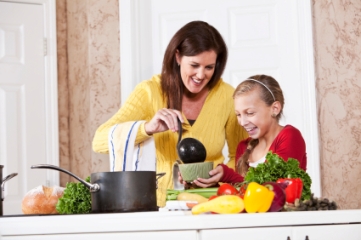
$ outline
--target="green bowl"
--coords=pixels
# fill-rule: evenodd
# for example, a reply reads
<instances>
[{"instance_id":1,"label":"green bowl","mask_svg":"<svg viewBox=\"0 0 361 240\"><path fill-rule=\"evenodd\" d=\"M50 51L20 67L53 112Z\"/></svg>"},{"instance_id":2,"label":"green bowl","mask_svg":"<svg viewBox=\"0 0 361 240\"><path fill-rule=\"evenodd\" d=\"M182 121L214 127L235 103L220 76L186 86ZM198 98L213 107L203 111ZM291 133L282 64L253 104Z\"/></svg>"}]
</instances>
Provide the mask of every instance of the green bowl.
<instances>
[{"instance_id":1,"label":"green bowl","mask_svg":"<svg viewBox=\"0 0 361 240\"><path fill-rule=\"evenodd\" d=\"M192 182L198 178L202 178L206 179L210 178L209 171L213 170L213 162L202 162L200 163L194 163L178 164L179 170L182 176L183 180L189 183Z\"/></svg>"}]
</instances>

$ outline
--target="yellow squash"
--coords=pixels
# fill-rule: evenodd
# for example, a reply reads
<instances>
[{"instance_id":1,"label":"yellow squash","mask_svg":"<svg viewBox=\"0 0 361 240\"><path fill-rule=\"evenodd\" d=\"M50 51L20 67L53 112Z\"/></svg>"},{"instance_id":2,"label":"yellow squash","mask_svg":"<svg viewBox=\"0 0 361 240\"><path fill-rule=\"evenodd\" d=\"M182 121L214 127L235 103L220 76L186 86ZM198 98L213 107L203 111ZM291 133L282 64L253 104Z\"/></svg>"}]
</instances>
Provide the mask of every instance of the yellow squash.
<instances>
[{"instance_id":1,"label":"yellow squash","mask_svg":"<svg viewBox=\"0 0 361 240\"><path fill-rule=\"evenodd\" d=\"M223 195L215 198L206 202L199 204L198 204L192 208L192 214L196 215L199 214L209 212L213 212L221 214L236 214L242 212L244 208L244 203L242 199L238 196L234 195Z\"/></svg>"}]
</instances>

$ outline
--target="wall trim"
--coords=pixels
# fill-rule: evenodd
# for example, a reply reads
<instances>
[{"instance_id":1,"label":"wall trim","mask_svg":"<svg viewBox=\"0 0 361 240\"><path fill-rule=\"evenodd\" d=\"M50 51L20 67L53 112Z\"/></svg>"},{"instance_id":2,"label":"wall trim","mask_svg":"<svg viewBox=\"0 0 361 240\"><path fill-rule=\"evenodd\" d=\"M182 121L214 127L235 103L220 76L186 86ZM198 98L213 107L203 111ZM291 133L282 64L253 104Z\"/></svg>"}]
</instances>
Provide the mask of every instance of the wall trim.
<instances>
[{"instance_id":1,"label":"wall trim","mask_svg":"<svg viewBox=\"0 0 361 240\"><path fill-rule=\"evenodd\" d=\"M307 1L296 1L296 6L298 13L298 25L300 30L299 35L299 41L300 45L298 47L303 51L300 51L300 79L304 79L305 84L302 85L302 90L305 102L304 101L303 115L306 116L309 121L304 121L304 128L309 130L303 134L308 143L312 143L307 145L307 160L308 172L313 178L311 189L315 196L322 196L320 164L320 153L319 155L320 147L317 114L316 89L316 81L314 57L312 18L312 9L311 0Z\"/></svg>"}]
</instances>

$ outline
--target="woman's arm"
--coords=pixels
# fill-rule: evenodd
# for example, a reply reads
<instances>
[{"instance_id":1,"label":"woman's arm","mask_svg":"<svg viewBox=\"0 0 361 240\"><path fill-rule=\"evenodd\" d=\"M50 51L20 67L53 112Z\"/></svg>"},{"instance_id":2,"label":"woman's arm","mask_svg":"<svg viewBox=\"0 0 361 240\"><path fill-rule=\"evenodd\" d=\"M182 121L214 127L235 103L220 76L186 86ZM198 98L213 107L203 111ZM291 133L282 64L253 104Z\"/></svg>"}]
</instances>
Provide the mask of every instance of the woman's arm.
<instances>
[{"instance_id":1,"label":"woman's arm","mask_svg":"<svg viewBox=\"0 0 361 240\"><path fill-rule=\"evenodd\" d=\"M130 121L145 120L149 120L148 118L153 115L153 109L152 105L150 101L150 92L145 81L137 85L136 87L122 107L107 121L100 126L96 131L92 143L93 151L101 153L108 153L108 133L110 128L116 124L125 122ZM144 130L144 123L139 128L139 130L136 138L136 142L144 141L150 137L146 133Z\"/></svg>"},{"instance_id":2,"label":"woman's arm","mask_svg":"<svg viewBox=\"0 0 361 240\"><path fill-rule=\"evenodd\" d=\"M245 139L248 138L248 134L244 129L244 128L240 126L237 120L237 118L234 112L234 106L233 101L232 101L230 114L226 125L226 141L227 141L229 156L228 154L229 160L226 165L231 169L235 169L236 161L236 150L239 143Z\"/></svg>"}]
</instances>

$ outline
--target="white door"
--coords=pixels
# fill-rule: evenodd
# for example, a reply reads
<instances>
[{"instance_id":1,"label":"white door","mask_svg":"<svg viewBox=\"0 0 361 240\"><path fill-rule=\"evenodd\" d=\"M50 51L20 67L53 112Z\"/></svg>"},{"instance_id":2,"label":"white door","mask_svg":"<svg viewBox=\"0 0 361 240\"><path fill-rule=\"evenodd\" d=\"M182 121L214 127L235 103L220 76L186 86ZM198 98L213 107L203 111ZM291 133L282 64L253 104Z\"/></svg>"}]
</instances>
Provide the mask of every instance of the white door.
<instances>
[{"instance_id":1,"label":"white door","mask_svg":"<svg viewBox=\"0 0 361 240\"><path fill-rule=\"evenodd\" d=\"M32 4L0 2L0 164L4 165L3 176L15 172L19 175L5 183L5 196L3 204L4 215L21 213L21 201L27 191L40 185L55 184L49 182L46 170L31 170L30 165L50 162L48 158L48 142L52 140L47 138L46 104L46 72L50 70L45 68L44 27L44 7L40 4Z\"/></svg>"},{"instance_id":2,"label":"white door","mask_svg":"<svg viewBox=\"0 0 361 240\"><path fill-rule=\"evenodd\" d=\"M154 74L160 73L162 60L165 49L170 39L178 29L188 22L194 20L201 20L206 21L218 29L226 41L229 52L229 59L223 76L224 80L235 87L242 81L253 74L266 74L275 77L279 82L284 92L285 101L284 117L281 124L291 124L299 129L305 138L308 158L308 172L313 180L312 191L317 196L321 195L320 182L318 136L316 112L314 68L313 59L311 1L285 0L186 0L181 1L155 0L142 1L120 0L121 66L121 89L122 101L123 103L136 84L143 80L148 79Z\"/></svg>"}]
</instances>

